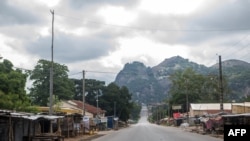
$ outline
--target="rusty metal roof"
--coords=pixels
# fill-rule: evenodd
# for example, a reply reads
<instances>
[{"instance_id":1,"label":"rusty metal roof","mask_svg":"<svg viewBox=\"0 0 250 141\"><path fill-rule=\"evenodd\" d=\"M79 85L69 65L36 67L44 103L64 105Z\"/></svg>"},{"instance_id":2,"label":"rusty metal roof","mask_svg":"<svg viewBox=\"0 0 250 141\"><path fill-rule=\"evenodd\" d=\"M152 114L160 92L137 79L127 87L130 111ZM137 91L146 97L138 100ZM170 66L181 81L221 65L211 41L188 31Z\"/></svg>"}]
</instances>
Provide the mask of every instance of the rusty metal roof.
<instances>
[{"instance_id":1,"label":"rusty metal roof","mask_svg":"<svg viewBox=\"0 0 250 141\"><path fill-rule=\"evenodd\" d=\"M61 118L65 117L63 116L49 115L37 114L30 113L18 112L7 110L0 110L0 116L4 116L7 117L12 116L10 117L20 118L32 120L43 119L52 120L60 118Z\"/></svg>"}]
</instances>

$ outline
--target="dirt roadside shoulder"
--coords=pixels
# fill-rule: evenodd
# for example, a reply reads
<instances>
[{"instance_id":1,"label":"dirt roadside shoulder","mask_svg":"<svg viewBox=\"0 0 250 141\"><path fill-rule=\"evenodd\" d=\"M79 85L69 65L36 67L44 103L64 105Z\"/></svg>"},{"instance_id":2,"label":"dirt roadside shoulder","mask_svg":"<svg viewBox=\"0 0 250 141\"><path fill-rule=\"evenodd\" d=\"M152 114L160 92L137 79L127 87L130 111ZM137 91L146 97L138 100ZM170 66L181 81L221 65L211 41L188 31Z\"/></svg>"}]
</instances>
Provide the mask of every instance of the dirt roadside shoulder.
<instances>
[{"instance_id":1,"label":"dirt roadside shoulder","mask_svg":"<svg viewBox=\"0 0 250 141\"><path fill-rule=\"evenodd\" d=\"M94 133L90 135L89 134L81 135L80 135L76 137L65 138L64 141L90 141L94 139L105 135L110 134L116 131L117 130L108 130L104 131L99 131Z\"/></svg>"}]
</instances>

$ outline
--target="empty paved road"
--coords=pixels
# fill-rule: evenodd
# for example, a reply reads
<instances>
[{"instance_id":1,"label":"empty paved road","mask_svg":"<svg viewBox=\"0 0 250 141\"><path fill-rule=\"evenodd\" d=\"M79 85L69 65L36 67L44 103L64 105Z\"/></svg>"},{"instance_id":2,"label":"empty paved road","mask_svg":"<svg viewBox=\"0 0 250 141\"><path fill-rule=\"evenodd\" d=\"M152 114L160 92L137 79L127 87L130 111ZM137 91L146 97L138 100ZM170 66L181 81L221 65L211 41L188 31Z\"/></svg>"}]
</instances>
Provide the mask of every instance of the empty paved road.
<instances>
[{"instance_id":1,"label":"empty paved road","mask_svg":"<svg viewBox=\"0 0 250 141\"><path fill-rule=\"evenodd\" d=\"M141 113L141 118L138 124L133 125L128 128L127 128L112 132L113 133L98 138L93 141L223 141L223 139L213 137L205 135L202 135L181 130L180 128L172 127L159 126L159 125L152 124L147 121L147 117L148 113L146 107L143 107Z\"/></svg>"}]
</instances>

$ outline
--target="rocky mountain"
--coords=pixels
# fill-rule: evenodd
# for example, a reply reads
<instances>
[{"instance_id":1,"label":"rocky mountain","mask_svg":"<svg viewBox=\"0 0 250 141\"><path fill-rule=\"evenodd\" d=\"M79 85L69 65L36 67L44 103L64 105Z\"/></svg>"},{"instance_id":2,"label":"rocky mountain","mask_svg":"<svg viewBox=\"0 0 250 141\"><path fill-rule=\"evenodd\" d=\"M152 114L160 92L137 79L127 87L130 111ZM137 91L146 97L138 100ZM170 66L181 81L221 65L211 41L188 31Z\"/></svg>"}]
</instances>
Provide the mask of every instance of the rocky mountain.
<instances>
[{"instance_id":1,"label":"rocky mountain","mask_svg":"<svg viewBox=\"0 0 250 141\"><path fill-rule=\"evenodd\" d=\"M164 61L157 65L153 67L146 67L143 63L135 61L135 62L125 64L124 68L119 72L115 79L115 83L120 86L126 86L132 94L133 99L146 103L151 102L160 102L167 97L167 93L170 86L170 82L168 78L173 73L178 70L184 70L188 68L191 68L198 73L203 74L210 74L219 75L219 64L214 64L213 66L209 67L190 61L179 56L175 56L164 60ZM229 86L233 95L232 99L238 99L241 97L250 93L250 64L246 62L238 60L227 60L222 62L223 75L225 75L228 80Z\"/></svg>"}]
</instances>

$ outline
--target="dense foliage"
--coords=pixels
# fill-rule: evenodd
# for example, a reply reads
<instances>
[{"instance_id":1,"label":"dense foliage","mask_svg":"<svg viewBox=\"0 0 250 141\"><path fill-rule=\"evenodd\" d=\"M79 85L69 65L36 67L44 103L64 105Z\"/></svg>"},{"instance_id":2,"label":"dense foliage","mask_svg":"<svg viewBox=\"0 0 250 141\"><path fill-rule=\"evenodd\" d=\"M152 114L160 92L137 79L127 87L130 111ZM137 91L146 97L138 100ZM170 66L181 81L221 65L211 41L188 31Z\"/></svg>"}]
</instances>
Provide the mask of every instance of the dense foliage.
<instances>
[{"instance_id":1,"label":"dense foliage","mask_svg":"<svg viewBox=\"0 0 250 141\"><path fill-rule=\"evenodd\" d=\"M123 121L127 121L130 117L130 114L133 107L133 103L131 101L131 95L126 87L120 87L115 84L116 83L110 83L103 91L103 95L101 96L99 100L100 106L101 107L107 111L106 114L108 116L114 116L119 117L119 119Z\"/></svg>"},{"instance_id":2,"label":"dense foliage","mask_svg":"<svg viewBox=\"0 0 250 141\"><path fill-rule=\"evenodd\" d=\"M46 60L40 59L37 64L33 70L26 74L23 74L21 70L18 69L14 70L11 62L5 59L0 65L0 108L3 109L8 109L22 111L36 111L35 107L31 107L31 101L35 105L44 106L48 106L49 101L50 85L50 76L51 62ZM129 117L138 120L141 107L137 104L131 101L131 95L126 87L119 87L114 82L105 87L105 82L92 79L85 79L85 98L86 102L92 105L97 106L99 103L99 107L106 111L106 116L112 116L114 115L123 121L128 121ZM82 100L83 96L82 86L84 81L76 79L69 79L67 74L68 70L66 66L55 63L53 65L53 98L55 103L61 100L69 100L71 99ZM26 94L25 87L28 74L30 75L30 80L34 82L30 90L29 96ZM96 100L98 95L98 101Z\"/></svg>"},{"instance_id":3,"label":"dense foliage","mask_svg":"<svg viewBox=\"0 0 250 141\"><path fill-rule=\"evenodd\" d=\"M131 110L131 114L130 119L132 119L136 121L138 121L140 117L140 114L142 107L140 103L133 102L132 105L133 108Z\"/></svg>"},{"instance_id":4,"label":"dense foliage","mask_svg":"<svg viewBox=\"0 0 250 141\"><path fill-rule=\"evenodd\" d=\"M167 108L168 110L168 108L166 104L162 104L164 105L160 105L154 106L150 109L149 109L152 114L148 117L148 119L149 121L155 123L153 122L159 123L161 119L165 118L166 116L167 118L168 112Z\"/></svg>"},{"instance_id":5,"label":"dense foliage","mask_svg":"<svg viewBox=\"0 0 250 141\"><path fill-rule=\"evenodd\" d=\"M105 83L104 81L100 81L93 79L85 79L85 96L86 94L85 99L88 103L89 104L93 105L97 105L97 95L100 96L102 95L102 91L105 87ZM83 94L82 90L83 84L83 80L75 79L70 79L74 82L75 88L74 99L77 100L82 100L83 98Z\"/></svg>"},{"instance_id":6,"label":"dense foliage","mask_svg":"<svg viewBox=\"0 0 250 141\"><path fill-rule=\"evenodd\" d=\"M50 91L49 92L50 86L50 76L51 62L46 60L41 59L41 61L40 59L32 72L31 70L31 74L30 78L33 82L33 86L30 90L30 96L33 103L42 106L48 106L49 101L49 97ZM68 73L67 75L68 70L67 66L58 64L59 63L54 63L53 68L53 96L60 100L68 100L73 98L74 92L74 85L72 81L68 78Z\"/></svg>"},{"instance_id":7,"label":"dense foliage","mask_svg":"<svg viewBox=\"0 0 250 141\"><path fill-rule=\"evenodd\" d=\"M111 83L107 86L105 86L105 82L92 79L85 79L85 99L86 103L96 106L100 107L101 108L106 111L106 116L114 116L119 117L119 119L123 121L127 121L130 118L137 120L139 117L140 109L141 109L139 105L131 101L131 95L126 87L120 87L115 84L116 83ZM75 85L75 92L74 99L78 100L82 100L83 96L82 88L83 84L82 78L81 80L76 79L72 79Z\"/></svg>"},{"instance_id":8,"label":"dense foliage","mask_svg":"<svg viewBox=\"0 0 250 141\"><path fill-rule=\"evenodd\" d=\"M170 79L172 83L169 93L170 95L170 101L171 105L181 105L183 110L186 111L188 107L187 106L188 103L209 103L213 102L218 103L220 102L220 97L221 91L219 83L218 77L213 75L203 75L196 73L193 69L189 68L183 71L177 71L172 75L171 75ZM223 101L227 103L229 92L226 79L224 77L223 82Z\"/></svg>"},{"instance_id":9,"label":"dense foliage","mask_svg":"<svg viewBox=\"0 0 250 141\"><path fill-rule=\"evenodd\" d=\"M2 60L4 61L0 63L0 108L3 109L13 110L20 111L36 111L36 108L31 106L30 100L29 99L27 95L25 90L25 86L26 82L27 74L23 73L22 72L20 69L14 69L13 64L8 60Z\"/></svg>"}]
</instances>

